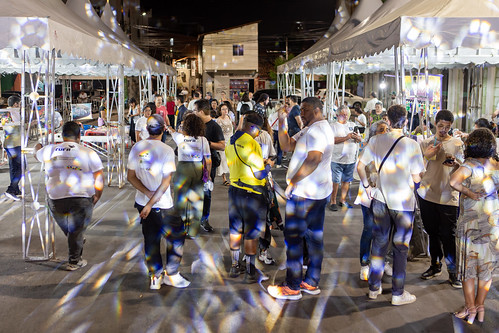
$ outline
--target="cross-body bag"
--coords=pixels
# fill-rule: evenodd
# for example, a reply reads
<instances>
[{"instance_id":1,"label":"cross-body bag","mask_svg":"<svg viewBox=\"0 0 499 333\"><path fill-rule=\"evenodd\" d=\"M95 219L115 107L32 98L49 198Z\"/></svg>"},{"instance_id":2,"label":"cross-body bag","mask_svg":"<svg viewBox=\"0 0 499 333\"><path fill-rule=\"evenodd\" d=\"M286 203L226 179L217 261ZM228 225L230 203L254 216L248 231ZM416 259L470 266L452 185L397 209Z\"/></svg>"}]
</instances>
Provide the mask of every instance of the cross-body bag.
<instances>
[{"instance_id":1,"label":"cross-body bag","mask_svg":"<svg viewBox=\"0 0 499 333\"><path fill-rule=\"evenodd\" d=\"M251 185L244 183L240 180L239 180L235 182L237 185L246 187L250 188L255 191L258 192L262 193L262 194L265 199L267 204L271 204L271 199L267 187L262 185ZM248 167L251 171L254 177L257 178L254 173L252 169L252 167L242 160L237 151L236 145L234 141L234 144L233 144L236 155L242 163Z\"/></svg>"},{"instance_id":2,"label":"cross-body bag","mask_svg":"<svg viewBox=\"0 0 499 333\"><path fill-rule=\"evenodd\" d=\"M378 169L378 181L376 185L380 184L379 183L379 179L381 175L381 170L386 160L389 156L397 144L404 136L403 135L397 139L393 144L389 150L384 157ZM379 189L381 193L383 196L384 198L383 192ZM372 203L373 201L371 199L371 206L372 208ZM385 204L386 202L386 197L385 199Z\"/></svg>"}]
</instances>

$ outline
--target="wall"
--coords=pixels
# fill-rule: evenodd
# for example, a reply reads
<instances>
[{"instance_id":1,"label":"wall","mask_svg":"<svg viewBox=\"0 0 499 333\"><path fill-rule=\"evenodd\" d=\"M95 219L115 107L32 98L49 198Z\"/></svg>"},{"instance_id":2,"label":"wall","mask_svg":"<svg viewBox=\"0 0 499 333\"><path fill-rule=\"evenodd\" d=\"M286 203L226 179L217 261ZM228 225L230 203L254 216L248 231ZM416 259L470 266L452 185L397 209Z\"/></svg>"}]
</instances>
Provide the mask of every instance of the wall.
<instances>
[{"instance_id":1,"label":"wall","mask_svg":"<svg viewBox=\"0 0 499 333\"><path fill-rule=\"evenodd\" d=\"M258 70L258 24L254 23L239 27L225 30L218 32L205 35L203 39L202 53L203 57L203 71L208 72L220 70ZM234 55L233 45L242 45L243 51L243 55Z\"/></svg>"}]
</instances>

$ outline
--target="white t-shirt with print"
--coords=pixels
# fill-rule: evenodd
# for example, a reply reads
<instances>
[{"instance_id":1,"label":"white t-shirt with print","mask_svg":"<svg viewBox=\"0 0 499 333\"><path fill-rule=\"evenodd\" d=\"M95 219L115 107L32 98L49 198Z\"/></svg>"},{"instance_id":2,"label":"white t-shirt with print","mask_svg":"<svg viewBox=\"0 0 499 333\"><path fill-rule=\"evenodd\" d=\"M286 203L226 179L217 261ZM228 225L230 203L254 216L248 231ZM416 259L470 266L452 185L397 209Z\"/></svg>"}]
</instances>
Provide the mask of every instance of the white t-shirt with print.
<instances>
[{"instance_id":1,"label":"white t-shirt with print","mask_svg":"<svg viewBox=\"0 0 499 333\"><path fill-rule=\"evenodd\" d=\"M206 138L201 136L197 138L190 136L186 136L178 132L174 132L172 135L173 138L178 147L178 161L193 162L200 162L203 160L203 156L209 157L211 154L209 146L209 143Z\"/></svg>"},{"instance_id":2,"label":"white t-shirt with print","mask_svg":"<svg viewBox=\"0 0 499 333\"><path fill-rule=\"evenodd\" d=\"M356 162L357 155L358 149L358 144L352 139L350 139L338 144L334 144L334 146L332 158L332 162L343 164L351 164ZM349 133L353 132L355 125L353 122L348 121L344 124L339 122L335 122L330 125L332 129L335 137L346 137Z\"/></svg>"},{"instance_id":3,"label":"white t-shirt with print","mask_svg":"<svg viewBox=\"0 0 499 333\"><path fill-rule=\"evenodd\" d=\"M64 142L60 144L53 144L43 147L37 151L36 156L38 160L45 163L45 171L48 177L46 187L49 198L54 200L73 197L92 197L95 193L95 184L94 173L103 169L103 165L99 157L95 151L74 142Z\"/></svg>"},{"instance_id":4,"label":"white t-shirt with print","mask_svg":"<svg viewBox=\"0 0 499 333\"><path fill-rule=\"evenodd\" d=\"M294 195L308 199L319 200L326 198L331 194L332 190L331 156L333 151L334 135L330 125L326 120L320 120L303 129L292 138L297 142L289 165L287 175L287 182L289 185L290 180L297 172L305 160L309 152L316 151L323 153L322 159L316 169L308 176L297 183L293 193Z\"/></svg>"},{"instance_id":5,"label":"white t-shirt with print","mask_svg":"<svg viewBox=\"0 0 499 333\"><path fill-rule=\"evenodd\" d=\"M148 138L149 137L149 133L147 130L147 118L143 116L138 119L135 125L135 131L138 132L139 132L140 138L142 140L144 140Z\"/></svg>"},{"instance_id":6,"label":"white t-shirt with print","mask_svg":"<svg viewBox=\"0 0 499 333\"><path fill-rule=\"evenodd\" d=\"M172 173L176 170L175 161L175 155L173 149L159 140L151 140L142 140L133 146L130 152L128 160L128 168L135 171L137 177L147 189L153 192L157 190L164 177ZM154 204L152 208L168 209L173 206L173 202L171 194L170 185L159 201ZM135 202L141 206L145 206L149 200L148 196L137 190L135 197Z\"/></svg>"},{"instance_id":7,"label":"white t-shirt with print","mask_svg":"<svg viewBox=\"0 0 499 333\"><path fill-rule=\"evenodd\" d=\"M414 193L414 183L411 175L425 171L422 153L419 144L415 141L406 137L399 141L386 160L377 179L377 185L372 193L372 197L377 200L386 203L389 209L400 211L412 211L415 209L416 199ZM378 170L383 159L388 151L401 133L391 132L386 134L377 135L371 138L360 159L363 164L367 165L373 160L375 164L376 170Z\"/></svg>"}]
</instances>

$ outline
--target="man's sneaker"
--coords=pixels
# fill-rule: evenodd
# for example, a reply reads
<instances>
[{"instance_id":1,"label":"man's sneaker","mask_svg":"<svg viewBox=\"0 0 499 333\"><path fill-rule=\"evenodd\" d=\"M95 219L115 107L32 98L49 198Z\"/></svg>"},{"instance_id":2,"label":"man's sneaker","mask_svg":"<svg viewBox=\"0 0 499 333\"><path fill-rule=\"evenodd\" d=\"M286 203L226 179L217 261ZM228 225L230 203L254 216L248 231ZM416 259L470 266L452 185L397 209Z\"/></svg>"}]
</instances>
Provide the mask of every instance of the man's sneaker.
<instances>
[{"instance_id":1,"label":"man's sneaker","mask_svg":"<svg viewBox=\"0 0 499 333\"><path fill-rule=\"evenodd\" d=\"M382 287L380 286L378 290L373 291L369 290L369 294L368 295L369 299L375 300L375 298L376 300L378 295L382 294Z\"/></svg>"},{"instance_id":2,"label":"man's sneaker","mask_svg":"<svg viewBox=\"0 0 499 333\"><path fill-rule=\"evenodd\" d=\"M393 274L393 269L392 264L391 266L389 262L385 262L384 270L384 274L387 276L391 277Z\"/></svg>"},{"instance_id":3,"label":"man's sneaker","mask_svg":"<svg viewBox=\"0 0 499 333\"><path fill-rule=\"evenodd\" d=\"M353 207L352 205L347 202L339 202L338 206L341 207L345 207L349 209L352 209Z\"/></svg>"},{"instance_id":4,"label":"man's sneaker","mask_svg":"<svg viewBox=\"0 0 499 333\"><path fill-rule=\"evenodd\" d=\"M462 282L457 278L457 274L455 273L449 273L449 282L453 288L460 289L462 288Z\"/></svg>"},{"instance_id":5,"label":"man's sneaker","mask_svg":"<svg viewBox=\"0 0 499 333\"><path fill-rule=\"evenodd\" d=\"M213 228L209 223L208 220L203 220L205 221L201 221L200 225L202 229L206 232L213 232L214 229Z\"/></svg>"},{"instance_id":6,"label":"man's sneaker","mask_svg":"<svg viewBox=\"0 0 499 333\"><path fill-rule=\"evenodd\" d=\"M258 259L267 265L271 265L275 264L275 261L268 252L268 250L260 250L260 253Z\"/></svg>"},{"instance_id":7,"label":"man's sneaker","mask_svg":"<svg viewBox=\"0 0 499 333\"><path fill-rule=\"evenodd\" d=\"M370 269L369 265L363 265L365 266L361 266L360 273L360 280L363 281L367 281L369 277Z\"/></svg>"},{"instance_id":8,"label":"man's sneaker","mask_svg":"<svg viewBox=\"0 0 499 333\"><path fill-rule=\"evenodd\" d=\"M178 272L176 274L172 275L167 275L165 271L165 273L163 279L163 284L177 288L185 288L189 286L191 282L186 279Z\"/></svg>"},{"instance_id":9,"label":"man's sneaker","mask_svg":"<svg viewBox=\"0 0 499 333\"><path fill-rule=\"evenodd\" d=\"M161 287L162 282L163 284L163 276L162 274L158 276L154 275L152 275L150 279L150 289L153 290L159 290Z\"/></svg>"},{"instance_id":10,"label":"man's sneaker","mask_svg":"<svg viewBox=\"0 0 499 333\"><path fill-rule=\"evenodd\" d=\"M278 164L277 163L274 167L277 169L282 168L282 165Z\"/></svg>"},{"instance_id":11,"label":"man's sneaker","mask_svg":"<svg viewBox=\"0 0 499 333\"><path fill-rule=\"evenodd\" d=\"M85 259L81 259L76 263L66 263L63 268L68 271L74 271L78 269L86 266L87 265L87 261Z\"/></svg>"},{"instance_id":12,"label":"man's sneaker","mask_svg":"<svg viewBox=\"0 0 499 333\"><path fill-rule=\"evenodd\" d=\"M318 286L314 286L316 287L310 285L304 281L303 280L300 284L300 291L313 295L317 295L321 292L319 287Z\"/></svg>"},{"instance_id":13,"label":"man's sneaker","mask_svg":"<svg viewBox=\"0 0 499 333\"><path fill-rule=\"evenodd\" d=\"M244 271L241 266L241 265L238 264L234 266L231 266L229 273L229 276L232 278L236 278L241 274L244 272Z\"/></svg>"},{"instance_id":14,"label":"man's sneaker","mask_svg":"<svg viewBox=\"0 0 499 333\"><path fill-rule=\"evenodd\" d=\"M4 195L5 197L14 201L20 201L21 199L17 195L7 192L5 192Z\"/></svg>"},{"instance_id":15,"label":"man's sneaker","mask_svg":"<svg viewBox=\"0 0 499 333\"><path fill-rule=\"evenodd\" d=\"M394 305L398 306L399 305L403 305L412 303L416 301L416 296L411 294L407 291L404 291L402 295L396 296L392 296L392 299L391 304Z\"/></svg>"},{"instance_id":16,"label":"man's sneaker","mask_svg":"<svg viewBox=\"0 0 499 333\"><path fill-rule=\"evenodd\" d=\"M302 295L300 290L293 290L291 289L287 286L282 286L272 285L268 287L268 291L271 296L277 299L290 300L298 300L302 298Z\"/></svg>"},{"instance_id":17,"label":"man's sneaker","mask_svg":"<svg viewBox=\"0 0 499 333\"><path fill-rule=\"evenodd\" d=\"M332 204L328 206L328 209L332 211L338 211L338 205L336 204Z\"/></svg>"},{"instance_id":18,"label":"man's sneaker","mask_svg":"<svg viewBox=\"0 0 499 333\"><path fill-rule=\"evenodd\" d=\"M441 269L441 264L437 264L435 265L431 265L429 269L423 273L422 272L421 278L426 280L434 278L441 275L442 274Z\"/></svg>"}]
</instances>

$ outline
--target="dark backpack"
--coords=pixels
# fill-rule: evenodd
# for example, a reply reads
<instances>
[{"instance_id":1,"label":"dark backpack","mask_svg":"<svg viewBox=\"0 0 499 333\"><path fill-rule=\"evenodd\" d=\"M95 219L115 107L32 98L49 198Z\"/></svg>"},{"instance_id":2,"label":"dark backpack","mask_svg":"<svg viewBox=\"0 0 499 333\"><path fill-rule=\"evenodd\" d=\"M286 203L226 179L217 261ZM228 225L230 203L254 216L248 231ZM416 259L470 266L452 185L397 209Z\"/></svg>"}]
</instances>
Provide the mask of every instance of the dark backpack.
<instances>
[{"instance_id":1,"label":"dark backpack","mask_svg":"<svg viewBox=\"0 0 499 333\"><path fill-rule=\"evenodd\" d=\"M249 105L244 103L241 106L240 110L240 114L243 115L250 111L251 111L251 109Z\"/></svg>"}]
</instances>

